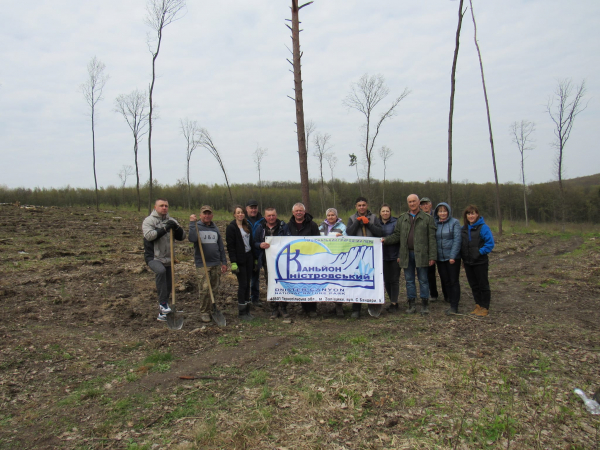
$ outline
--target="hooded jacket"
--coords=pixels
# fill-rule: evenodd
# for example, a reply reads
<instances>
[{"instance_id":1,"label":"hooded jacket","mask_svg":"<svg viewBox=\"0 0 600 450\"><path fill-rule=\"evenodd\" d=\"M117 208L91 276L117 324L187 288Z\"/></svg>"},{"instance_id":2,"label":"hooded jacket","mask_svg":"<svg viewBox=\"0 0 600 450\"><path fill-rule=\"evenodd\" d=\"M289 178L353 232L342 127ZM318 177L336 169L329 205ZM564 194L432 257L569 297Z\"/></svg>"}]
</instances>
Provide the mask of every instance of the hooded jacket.
<instances>
[{"instance_id":1,"label":"hooded jacket","mask_svg":"<svg viewBox=\"0 0 600 450\"><path fill-rule=\"evenodd\" d=\"M378 237L382 237L382 229L379 221L376 215L367 210L365 215L368 219L369 223L364 226L364 236L363 233L363 226L362 222L358 221L358 213L353 214L348 220L347 224L346 232L348 236L355 236Z\"/></svg>"},{"instance_id":2,"label":"hooded jacket","mask_svg":"<svg viewBox=\"0 0 600 450\"><path fill-rule=\"evenodd\" d=\"M265 219L261 214L259 211L256 216L253 218L249 217L251 216L246 215L246 219L249 225L250 225L251 233L252 234L254 238L256 238L255 234L257 230L260 225L265 223Z\"/></svg>"},{"instance_id":3,"label":"hooded jacket","mask_svg":"<svg viewBox=\"0 0 600 450\"><path fill-rule=\"evenodd\" d=\"M338 218L336 223L329 229L330 225L327 220L323 221L319 228L320 233L325 236L328 236L330 232L334 234L339 233L343 235L343 236L347 235L346 232L346 227L341 218Z\"/></svg>"},{"instance_id":4,"label":"hooded jacket","mask_svg":"<svg viewBox=\"0 0 600 450\"><path fill-rule=\"evenodd\" d=\"M383 246L383 260L386 261L397 260L399 257L399 244L394 244L396 245ZM384 224L382 220L378 218L378 222L382 229L382 237L386 237L392 234L396 225L398 219L394 217L390 217L387 223Z\"/></svg>"},{"instance_id":5,"label":"hooded jacket","mask_svg":"<svg viewBox=\"0 0 600 450\"><path fill-rule=\"evenodd\" d=\"M437 260L437 247L435 235L436 229L433 217L420 210L415 216L414 237L414 249L415 263L416 267L428 267L430 260ZM398 218L394 231L391 235L385 238L384 245L393 245L399 243L400 247L399 255L401 268L408 268L409 260L408 237L411 226L410 220L411 214L407 211Z\"/></svg>"},{"instance_id":6,"label":"hooded jacket","mask_svg":"<svg viewBox=\"0 0 600 450\"><path fill-rule=\"evenodd\" d=\"M223 243L222 237L218 228L212 220L208 226L201 221L196 222L190 221L188 240L194 244L194 254L195 266L199 268L203 266L196 229L197 224L202 244L202 248L206 261L207 267L212 267L220 265L226 265L227 261Z\"/></svg>"},{"instance_id":7,"label":"hooded jacket","mask_svg":"<svg viewBox=\"0 0 600 450\"><path fill-rule=\"evenodd\" d=\"M462 227L461 256L465 264L475 265L480 264L484 264L488 262L488 255L493 249L495 244L491 230L484 221L484 217L480 217L473 225L467 224Z\"/></svg>"},{"instance_id":8,"label":"hooded jacket","mask_svg":"<svg viewBox=\"0 0 600 450\"><path fill-rule=\"evenodd\" d=\"M154 209L151 214L143 220L142 229L144 240L144 258L147 264L153 260L157 260L165 265L169 265L171 261L170 256L170 241L169 234L165 228L166 221L172 220L177 224L177 228L173 229L174 239L181 241L185 238L185 231L178 223L178 222L167 214L164 216L161 215Z\"/></svg>"},{"instance_id":9,"label":"hooded jacket","mask_svg":"<svg viewBox=\"0 0 600 450\"><path fill-rule=\"evenodd\" d=\"M433 215L437 228L436 232L437 252L437 261L441 261L456 260L460 258L461 246L461 238L462 228L458 219L452 217L452 211L450 206L444 202L440 202L435 209ZM448 217L444 222L440 221L438 213L439 206L445 206L448 211Z\"/></svg>"},{"instance_id":10,"label":"hooded jacket","mask_svg":"<svg viewBox=\"0 0 600 450\"><path fill-rule=\"evenodd\" d=\"M292 215L288 224L290 235L295 236L320 236L319 227L313 220L312 214L305 213L304 220L300 229L297 228L295 216Z\"/></svg>"}]
</instances>

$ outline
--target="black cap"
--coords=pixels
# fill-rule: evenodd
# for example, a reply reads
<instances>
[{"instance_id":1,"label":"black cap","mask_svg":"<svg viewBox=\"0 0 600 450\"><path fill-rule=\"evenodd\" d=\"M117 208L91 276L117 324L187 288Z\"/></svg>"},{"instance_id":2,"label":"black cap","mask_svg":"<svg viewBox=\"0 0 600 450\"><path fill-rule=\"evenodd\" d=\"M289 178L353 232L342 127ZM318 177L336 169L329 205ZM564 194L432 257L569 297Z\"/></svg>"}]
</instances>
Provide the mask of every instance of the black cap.
<instances>
[{"instance_id":1,"label":"black cap","mask_svg":"<svg viewBox=\"0 0 600 450\"><path fill-rule=\"evenodd\" d=\"M428 197L424 197L420 200L420 204L423 203L432 203L430 199Z\"/></svg>"},{"instance_id":2,"label":"black cap","mask_svg":"<svg viewBox=\"0 0 600 450\"><path fill-rule=\"evenodd\" d=\"M250 199L246 204L246 206L258 206L258 201L254 199Z\"/></svg>"}]
</instances>

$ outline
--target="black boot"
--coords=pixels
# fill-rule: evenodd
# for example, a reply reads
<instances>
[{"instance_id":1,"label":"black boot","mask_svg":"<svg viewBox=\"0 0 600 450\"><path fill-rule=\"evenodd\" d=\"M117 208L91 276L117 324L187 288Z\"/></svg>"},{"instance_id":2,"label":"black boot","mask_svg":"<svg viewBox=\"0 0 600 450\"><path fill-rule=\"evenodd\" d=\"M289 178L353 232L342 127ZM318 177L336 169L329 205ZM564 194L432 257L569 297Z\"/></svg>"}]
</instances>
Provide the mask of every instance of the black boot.
<instances>
[{"instance_id":1,"label":"black boot","mask_svg":"<svg viewBox=\"0 0 600 450\"><path fill-rule=\"evenodd\" d=\"M279 309L277 302L271 302L271 312L270 319L273 320L280 316Z\"/></svg>"},{"instance_id":2,"label":"black boot","mask_svg":"<svg viewBox=\"0 0 600 450\"><path fill-rule=\"evenodd\" d=\"M254 317L250 315L249 308L250 308L249 304L238 304L238 309L239 313L238 315L241 320L248 321L253 319Z\"/></svg>"},{"instance_id":3,"label":"black boot","mask_svg":"<svg viewBox=\"0 0 600 450\"><path fill-rule=\"evenodd\" d=\"M414 298L409 298L408 301L408 307L406 311L407 314L414 314L416 311L415 303L416 299Z\"/></svg>"},{"instance_id":4,"label":"black boot","mask_svg":"<svg viewBox=\"0 0 600 450\"><path fill-rule=\"evenodd\" d=\"M428 306L429 302L429 299L425 298L422 298L422 304L420 314L423 315L427 315L429 314L429 310Z\"/></svg>"}]
</instances>

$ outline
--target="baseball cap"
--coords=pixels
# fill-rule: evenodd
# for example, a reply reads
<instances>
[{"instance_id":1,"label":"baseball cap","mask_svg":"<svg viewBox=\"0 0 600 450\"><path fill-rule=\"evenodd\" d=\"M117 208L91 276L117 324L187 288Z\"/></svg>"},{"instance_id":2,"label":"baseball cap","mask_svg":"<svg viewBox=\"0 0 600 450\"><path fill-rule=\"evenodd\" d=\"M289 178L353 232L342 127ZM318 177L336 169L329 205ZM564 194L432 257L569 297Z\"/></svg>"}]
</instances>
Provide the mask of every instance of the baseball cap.
<instances>
[{"instance_id":1,"label":"baseball cap","mask_svg":"<svg viewBox=\"0 0 600 450\"><path fill-rule=\"evenodd\" d=\"M258 206L258 201L254 199L250 199L246 204L246 206Z\"/></svg>"},{"instance_id":2,"label":"baseball cap","mask_svg":"<svg viewBox=\"0 0 600 450\"><path fill-rule=\"evenodd\" d=\"M212 213L213 211L211 207L207 205L203 205L205 206L202 206L200 210L201 212L205 212L207 211Z\"/></svg>"},{"instance_id":3,"label":"baseball cap","mask_svg":"<svg viewBox=\"0 0 600 450\"><path fill-rule=\"evenodd\" d=\"M432 201L427 197L423 197L420 201L420 203L432 203Z\"/></svg>"}]
</instances>

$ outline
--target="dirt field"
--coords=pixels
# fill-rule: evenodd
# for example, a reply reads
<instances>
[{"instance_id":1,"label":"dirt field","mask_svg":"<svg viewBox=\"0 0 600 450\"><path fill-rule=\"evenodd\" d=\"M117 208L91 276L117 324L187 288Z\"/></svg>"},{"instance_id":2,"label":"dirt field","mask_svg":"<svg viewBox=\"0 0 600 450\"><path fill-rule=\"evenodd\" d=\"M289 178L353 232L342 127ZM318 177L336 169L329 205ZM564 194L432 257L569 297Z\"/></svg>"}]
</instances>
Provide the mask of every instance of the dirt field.
<instances>
[{"instance_id":1,"label":"dirt field","mask_svg":"<svg viewBox=\"0 0 600 450\"><path fill-rule=\"evenodd\" d=\"M195 448L258 449L376 449L419 448L580 449L600 447L600 416L590 416L572 389L579 387L590 395L600 388L600 311L600 237L589 234L558 235L535 233L502 236L491 258L492 304L490 317L479 319L466 315L447 317L445 302L433 303L428 317L384 313L378 320L365 315L358 321L350 319L349 307L343 320L336 318L328 304L319 305L319 318L307 319L293 306L294 324L268 320L267 308L253 311L258 319L251 323L239 323L234 300L237 283L230 273L225 276L217 300L229 323L225 329L202 325L196 312L198 303L190 242L177 243L177 300L186 312L183 330L174 332L158 321L154 280L142 260L141 214L53 208L35 209L0 206L0 302L3 314L0 331L0 448L129 449ZM468 314L474 305L463 275L461 312ZM175 216L187 227L188 218Z\"/></svg>"}]
</instances>

